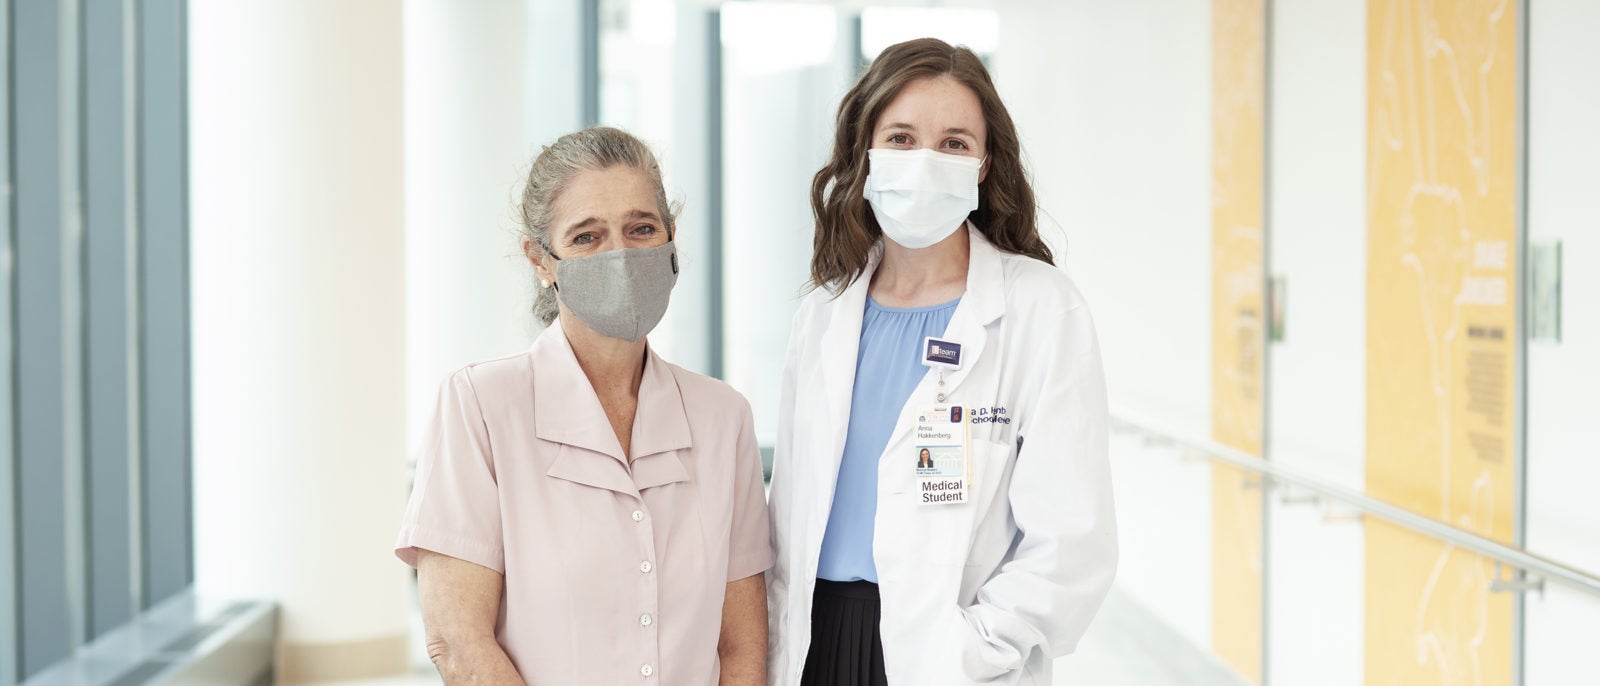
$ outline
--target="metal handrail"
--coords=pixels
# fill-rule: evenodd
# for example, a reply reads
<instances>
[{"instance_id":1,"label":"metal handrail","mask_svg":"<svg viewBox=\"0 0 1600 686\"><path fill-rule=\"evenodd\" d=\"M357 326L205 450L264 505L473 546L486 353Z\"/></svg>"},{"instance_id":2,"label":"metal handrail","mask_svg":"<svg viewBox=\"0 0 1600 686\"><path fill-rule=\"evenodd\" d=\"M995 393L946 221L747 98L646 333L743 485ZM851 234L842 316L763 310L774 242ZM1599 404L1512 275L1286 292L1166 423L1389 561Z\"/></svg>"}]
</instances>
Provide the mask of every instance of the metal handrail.
<instances>
[{"instance_id":1,"label":"metal handrail","mask_svg":"<svg viewBox=\"0 0 1600 686\"><path fill-rule=\"evenodd\" d=\"M1159 423L1117 408L1112 411L1112 426L1157 442L1168 443L1203 454L1213 461L1226 463L1260 475L1266 481L1282 483L1311 492L1415 532L1478 554L1501 564L1533 574L1600 598L1600 577L1531 553L1523 549L1506 545L1440 521L1382 501L1355 490L1280 463L1263 459L1213 441L1188 437ZM1518 582L1502 582L1497 579L1495 589L1524 590L1531 585Z\"/></svg>"}]
</instances>

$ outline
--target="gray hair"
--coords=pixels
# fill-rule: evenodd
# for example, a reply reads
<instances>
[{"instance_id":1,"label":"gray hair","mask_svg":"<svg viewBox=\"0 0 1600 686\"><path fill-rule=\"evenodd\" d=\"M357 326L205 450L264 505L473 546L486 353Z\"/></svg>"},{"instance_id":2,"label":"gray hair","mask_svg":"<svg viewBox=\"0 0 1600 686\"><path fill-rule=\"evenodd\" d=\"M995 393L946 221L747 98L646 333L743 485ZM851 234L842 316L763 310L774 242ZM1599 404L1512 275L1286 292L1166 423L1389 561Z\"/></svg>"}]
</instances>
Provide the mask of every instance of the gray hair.
<instances>
[{"instance_id":1,"label":"gray hair","mask_svg":"<svg viewBox=\"0 0 1600 686\"><path fill-rule=\"evenodd\" d=\"M604 169L619 165L626 165L646 173L654 187L659 214L669 230L675 229L676 213L666 198L660 165L655 155L643 141L620 129L609 127L592 127L564 135L542 149L529 170L520 208L521 236L531 241L547 254L550 250L550 229L554 220L553 205L572 179L584 171ZM559 314L555 289L539 288L534 299L533 313L542 324L549 325Z\"/></svg>"}]
</instances>

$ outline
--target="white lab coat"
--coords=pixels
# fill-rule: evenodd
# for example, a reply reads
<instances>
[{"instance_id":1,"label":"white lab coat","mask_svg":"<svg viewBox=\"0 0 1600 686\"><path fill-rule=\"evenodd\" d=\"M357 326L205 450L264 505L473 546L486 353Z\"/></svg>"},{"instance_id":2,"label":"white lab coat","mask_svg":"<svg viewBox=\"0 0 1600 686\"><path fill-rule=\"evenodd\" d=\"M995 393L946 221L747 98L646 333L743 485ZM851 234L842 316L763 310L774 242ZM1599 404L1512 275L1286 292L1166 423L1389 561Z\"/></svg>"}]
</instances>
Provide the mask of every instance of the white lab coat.
<instances>
[{"instance_id":1,"label":"white lab coat","mask_svg":"<svg viewBox=\"0 0 1600 686\"><path fill-rule=\"evenodd\" d=\"M943 390L930 370L910 398L879 462L878 505L873 553L882 597L881 635L889 684L910 686L942 684L1051 684L1052 659L1072 652L1100 605L1116 571L1117 549L1107 449L1107 398L1093 324L1082 296L1064 272L1041 261L996 250L969 222L970 254L967 288L943 338L963 346L960 370L947 372ZM769 683L779 686L798 684L809 648L812 602L818 562L846 435L864 304L871 277L882 255L879 245L864 275L835 299L820 288L805 299L795 317L783 376L780 422L770 494L776 563L768 575L770 627ZM934 405L941 389L972 418L1002 407L1011 423L971 423L969 503L931 506L918 504L912 424L915 412Z\"/></svg>"}]
</instances>

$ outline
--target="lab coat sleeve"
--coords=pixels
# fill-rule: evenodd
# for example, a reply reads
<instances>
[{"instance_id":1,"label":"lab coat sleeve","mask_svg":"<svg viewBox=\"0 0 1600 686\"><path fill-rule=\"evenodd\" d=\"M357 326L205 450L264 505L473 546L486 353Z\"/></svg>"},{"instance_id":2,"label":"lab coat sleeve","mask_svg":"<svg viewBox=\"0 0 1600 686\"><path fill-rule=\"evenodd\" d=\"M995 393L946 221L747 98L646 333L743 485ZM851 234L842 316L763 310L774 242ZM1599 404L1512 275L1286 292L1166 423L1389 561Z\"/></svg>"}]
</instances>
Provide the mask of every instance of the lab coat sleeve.
<instances>
[{"instance_id":1,"label":"lab coat sleeve","mask_svg":"<svg viewBox=\"0 0 1600 686\"><path fill-rule=\"evenodd\" d=\"M1099 608L1115 574L1118 553L1108 455L1108 411L1104 378L1092 320L1086 308L1077 306L1041 325L1038 339L1046 349L1029 361L1040 376L1028 415L1018 417L1021 442L1007 496L1021 538L1015 544L1015 554L978 591L975 604L965 610L966 620L983 640L970 642L963 654L963 669L978 680L991 679L1021 667L1036 648L1049 660L1072 652Z\"/></svg>"},{"instance_id":2,"label":"lab coat sleeve","mask_svg":"<svg viewBox=\"0 0 1600 686\"><path fill-rule=\"evenodd\" d=\"M453 374L440 388L434 414L427 427L418 461L414 486L395 545L397 557L415 567L420 548L477 564L504 574L503 546L498 489L488 434L468 367Z\"/></svg>"}]
</instances>

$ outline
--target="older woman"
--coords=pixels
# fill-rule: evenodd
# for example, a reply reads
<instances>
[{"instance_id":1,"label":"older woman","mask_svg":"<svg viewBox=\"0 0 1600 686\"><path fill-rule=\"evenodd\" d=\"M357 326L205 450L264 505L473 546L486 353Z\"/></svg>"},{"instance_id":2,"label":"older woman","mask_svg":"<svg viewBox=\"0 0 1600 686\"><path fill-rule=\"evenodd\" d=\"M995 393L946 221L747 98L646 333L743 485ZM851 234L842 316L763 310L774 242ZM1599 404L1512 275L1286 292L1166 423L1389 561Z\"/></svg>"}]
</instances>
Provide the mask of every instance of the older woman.
<instances>
[{"instance_id":1,"label":"older woman","mask_svg":"<svg viewBox=\"0 0 1600 686\"><path fill-rule=\"evenodd\" d=\"M668 364L644 340L663 315L678 272L673 223L656 158L642 142L618 129L592 128L564 136L541 152L529 172L523 199L523 250L541 281L534 312L548 327L526 353L466 366L445 380L418 464L416 483L395 548L400 559L417 567L429 655L448 682L567 684L655 683L691 685L760 683L764 680L766 619L763 573L771 564L767 513L751 412L744 398L724 384Z\"/></svg>"}]
</instances>

